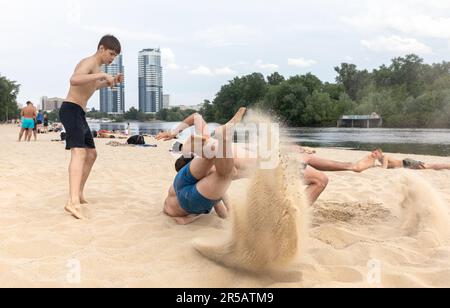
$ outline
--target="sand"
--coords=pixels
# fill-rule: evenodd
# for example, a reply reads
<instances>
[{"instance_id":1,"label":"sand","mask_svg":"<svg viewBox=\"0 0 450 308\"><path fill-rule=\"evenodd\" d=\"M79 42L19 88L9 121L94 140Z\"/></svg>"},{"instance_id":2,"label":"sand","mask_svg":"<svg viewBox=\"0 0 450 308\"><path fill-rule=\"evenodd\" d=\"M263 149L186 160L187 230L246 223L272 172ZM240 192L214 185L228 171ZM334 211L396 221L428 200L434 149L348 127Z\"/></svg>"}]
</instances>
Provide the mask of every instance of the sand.
<instances>
[{"instance_id":1,"label":"sand","mask_svg":"<svg viewBox=\"0 0 450 308\"><path fill-rule=\"evenodd\" d=\"M111 147L106 145L110 140L97 140L99 157L87 186L86 197L91 204L82 210L90 218L79 222L63 211L68 192L68 165L71 153L64 151L64 143L51 142L57 135L40 135L38 143L17 143L18 127L0 125L0 287L269 287L450 287L450 233L449 229L450 171L417 171L373 169L360 174L346 172L328 173L330 184L315 206L309 209L309 220L296 209L296 201L286 205L286 209L294 209L296 226L284 226L283 233L293 229L284 239L291 252L286 258L273 256L274 247L254 232L255 247L267 247L267 260L279 260L286 274L270 275L258 270L246 271L235 264L224 265L205 257L195 249L195 242L218 238L230 239L236 223L234 219L222 220L214 214L203 218L188 226L179 226L162 213L163 202L175 174L173 166L174 159L169 152L170 144L147 139L147 143L158 144L158 148ZM233 204L242 206L234 212L236 217L246 217L238 211L252 211L247 206L248 187L259 187L251 179L234 182L229 193ZM366 153L362 152L332 149L317 149L318 156L343 161L360 159ZM393 154L399 158L409 157L432 163L448 162L448 158L439 157ZM237 234L236 241L246 240ZM288 243L297 243L296 248Z\"/></svg>"}]
</instances>

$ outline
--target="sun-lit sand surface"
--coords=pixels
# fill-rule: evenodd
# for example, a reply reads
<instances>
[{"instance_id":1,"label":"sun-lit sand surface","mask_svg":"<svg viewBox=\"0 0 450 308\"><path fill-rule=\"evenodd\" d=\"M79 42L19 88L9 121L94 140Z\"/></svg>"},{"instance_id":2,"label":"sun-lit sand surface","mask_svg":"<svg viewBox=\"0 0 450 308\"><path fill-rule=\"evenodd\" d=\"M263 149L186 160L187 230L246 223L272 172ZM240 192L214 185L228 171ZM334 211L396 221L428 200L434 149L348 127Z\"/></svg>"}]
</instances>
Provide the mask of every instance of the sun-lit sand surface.
<instances>
[{"instance_id":1,"label":"sun-lit sand surface","mask_svg":"<svg viewBox=\"0 0 450 308\"><path fill-rule=\"evenodd\" d=\"M449 231L450 171L416 171L372 169L360 174L346 172L328 173L330 184L315 206L310 209L309 224L303 228L305 242L300 254L287 271L298 274L287 280L282 277L252 274L224 267L205 258L193 247L196 239L220 237L229 229L230 222L219 219L215 214L202 218L190 226L179 226L162 213L163 202L175 174L173 163L175 159L169 152L170 144L147 139L147 143L158 144L158 148L111 147L105 144L111 140L96 140L99 157L87 186L86 197L91 205L83 207L83 213L90 219L78 221L63 211L68 193L68 165L71 153L64 151L64 143L49 141L59 137L55 134L40 135L37 143L17 143L18 127L1 125L0 133L0 287L281 287L450 287L450 235ZM360 158L366 153L331 149L317 149L318 156L335 160L352 161ZM233 184L230 193L233 203L244 207L242 196L249 181L241 180ZM429 162L449 162L447 158L394 154L399 158L409 157Z\"/></svg>"}]
</instances>

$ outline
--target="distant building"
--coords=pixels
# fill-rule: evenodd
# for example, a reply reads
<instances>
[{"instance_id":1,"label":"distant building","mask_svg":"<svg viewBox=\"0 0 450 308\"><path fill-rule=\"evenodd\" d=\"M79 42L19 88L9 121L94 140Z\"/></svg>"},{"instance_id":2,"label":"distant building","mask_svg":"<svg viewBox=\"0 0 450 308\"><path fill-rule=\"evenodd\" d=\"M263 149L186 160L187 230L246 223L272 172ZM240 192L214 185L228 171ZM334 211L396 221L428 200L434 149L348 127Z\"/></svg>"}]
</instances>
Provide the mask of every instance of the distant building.
<instances>
[{"instance_id":1,"label":"distant building","mask_svg":"<svg viewBox=\"0 0 450 308\"><path fill-rule=\"evenodd\" d=\"M146 113L156 113L163 109L163 75L161 61L161 53L160 49L145 49L139 52L139 111Z\"/></svg>"},{"instance_id":2,"label":"distant building","mask_svg":"<svg viewBox=\"0 0 450 308\"><path fill-rule=\"evenodd\" d=\"M383 123L383 120L381 116L376 113L372 113L371 115L342 115L338 122L337 127L350 127L355 128L353 127L364 128L369 128L382 127Z\"/></svg>"},{"instance_id":3,"label":"distant building","mask_svg":"<svg viewBox=\"0 0 450 308\"><path fill-rule=\"evenodd\" d=\"M41 98L41 110L44 111L49 112L53 111L58 110L60 109L64 101L64 99L60 98L55 98L57 97L51 98L49 98L45 96Z\"/></svg>"},{"instance_id":4,"label":"distant building","mask_svg":"<svg viewBox=\"0 0 450 308\"><path fill-rule=\"evenodd\" d=\"M170 107L170 95L166 95L168 94L164 95L163 96L163 109L169 109Z\"/></svg>"},{"instance_id":5,"label":"distant building","mask_svg":"<svg viewBox=\"0 0 450 308\"><path fill-rule=\"evenodd\" d=\"M200 111L203 106L203 104L198 104L200 105L186 105L170 106L169 110L170 109L178 108L183 111L190 110Z\"/></svg>"},{"instance_id":6,"label":"distant building","mask_svg":"<svg viewBox=\"0 0 450 308\"><path fill-rule=\"evenodd\" d=\"M125 81L112 88L108 87L100 89L100 112L104 113L113 114L125 114ZM118 74L124 74L123 57L122 55L118 55L115 59L113 63L107 66L102 64L102 72L106 73L112 76L116 76Z\"/></svg>"}]
</instances>

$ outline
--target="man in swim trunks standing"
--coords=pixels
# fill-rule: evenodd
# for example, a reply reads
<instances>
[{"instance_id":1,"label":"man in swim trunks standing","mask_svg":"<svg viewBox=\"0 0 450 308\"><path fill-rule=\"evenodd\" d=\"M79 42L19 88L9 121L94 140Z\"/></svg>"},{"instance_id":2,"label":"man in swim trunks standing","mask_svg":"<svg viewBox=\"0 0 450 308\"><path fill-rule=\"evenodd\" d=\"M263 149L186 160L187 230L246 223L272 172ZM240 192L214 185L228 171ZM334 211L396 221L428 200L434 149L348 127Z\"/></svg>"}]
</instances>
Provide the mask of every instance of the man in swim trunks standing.
<instances>
[{"instance_id":1,"label":"man in swim trunks standing","mask_svg":"<svg viewBox=\"0 0 450 308\"><path fill-rule=\"evenodd\" d=\"M25 137L25 141L30 141L31 135L33 130L35 126L36 110L33 106L33 104L29 101L28 100L27 105L27 106L22 109L21 112L21 118L22 124L21 129L19 135L19 142L21 142L23 136L26 131Z\"/></svg>"},{"instance_id":2,"label":"man in swim trunks standing","mask_svg":"<svg viewBox=\"0 0 450 308\"><path fill-rule=\"evenodd\" d=\"M88 101L96 90L107 87L113 87L117 84L123 82L123 75L112 76L101 72L101 65L109 65L114 61L115 57L121 53L121 44L114 36L106 35L101 40L98 45L97 52L93 55L81 61L77 66L73 75L70 80L70 89L66 100L63 104L60 110L60 119L67 133L66 144L66 150L71 150L71 161L69 167L70 198L66 205L65 210L78 219L83 219L81 211L81 204L87 203L84 197L84 190L86 182L97 157L97 153L91 131L86 121L86 116L85 112Z\"/></svg>"}]
</instances>

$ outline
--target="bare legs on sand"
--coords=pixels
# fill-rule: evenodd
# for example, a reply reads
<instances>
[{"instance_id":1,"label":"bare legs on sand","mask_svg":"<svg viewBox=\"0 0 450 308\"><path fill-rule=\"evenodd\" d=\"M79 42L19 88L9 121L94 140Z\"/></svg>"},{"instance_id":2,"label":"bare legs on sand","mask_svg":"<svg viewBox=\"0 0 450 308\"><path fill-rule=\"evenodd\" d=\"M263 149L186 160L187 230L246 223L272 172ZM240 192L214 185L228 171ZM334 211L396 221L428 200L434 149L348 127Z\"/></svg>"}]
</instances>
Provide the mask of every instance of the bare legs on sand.
<instances>
[{"instance_id":1,"label":"bare legs on sand","mask_svg":"<svg viewBox=\"0 0 450 308\"><path fill-rule=\"evenodd\" d=\"M81 205L87 203L84 197L84 188L97 157L97 153L95 149L90 149L76 148L71 150L71 161L69 167L70 199L65 207L66 211L78 219L82 219L84 218L81 212Z\"/></svg>"},{"instance_id":2,"label":"bare legs on sand","mask_svg":"<svg viewBox=\"0 0 450 308\"><path fill-rule=\"evenodd\" d=\"M224 200L218 203L215 207L217 213L221 218L226 218L228 212L226 202L224 197L232 182L235 170L234 165L234 157L227 154L232 147L235 125L241 121L246 112L246 108L241 108L232 120L225 125L216 129L216 138L218 141L215 145L215 155L211 158L202 156L192 161L190 167L190 171L193 177L200 180L197 184L197 189L202 196L210 200ZM195 215L190 215L188 216L175 218L176 222L183 225L191 223L201 216ZM203 141L203 145L207 146L204 137L197 141ZM215 167L215 172L210 172L213 166Z\"/></svg>"}]
</instances>

